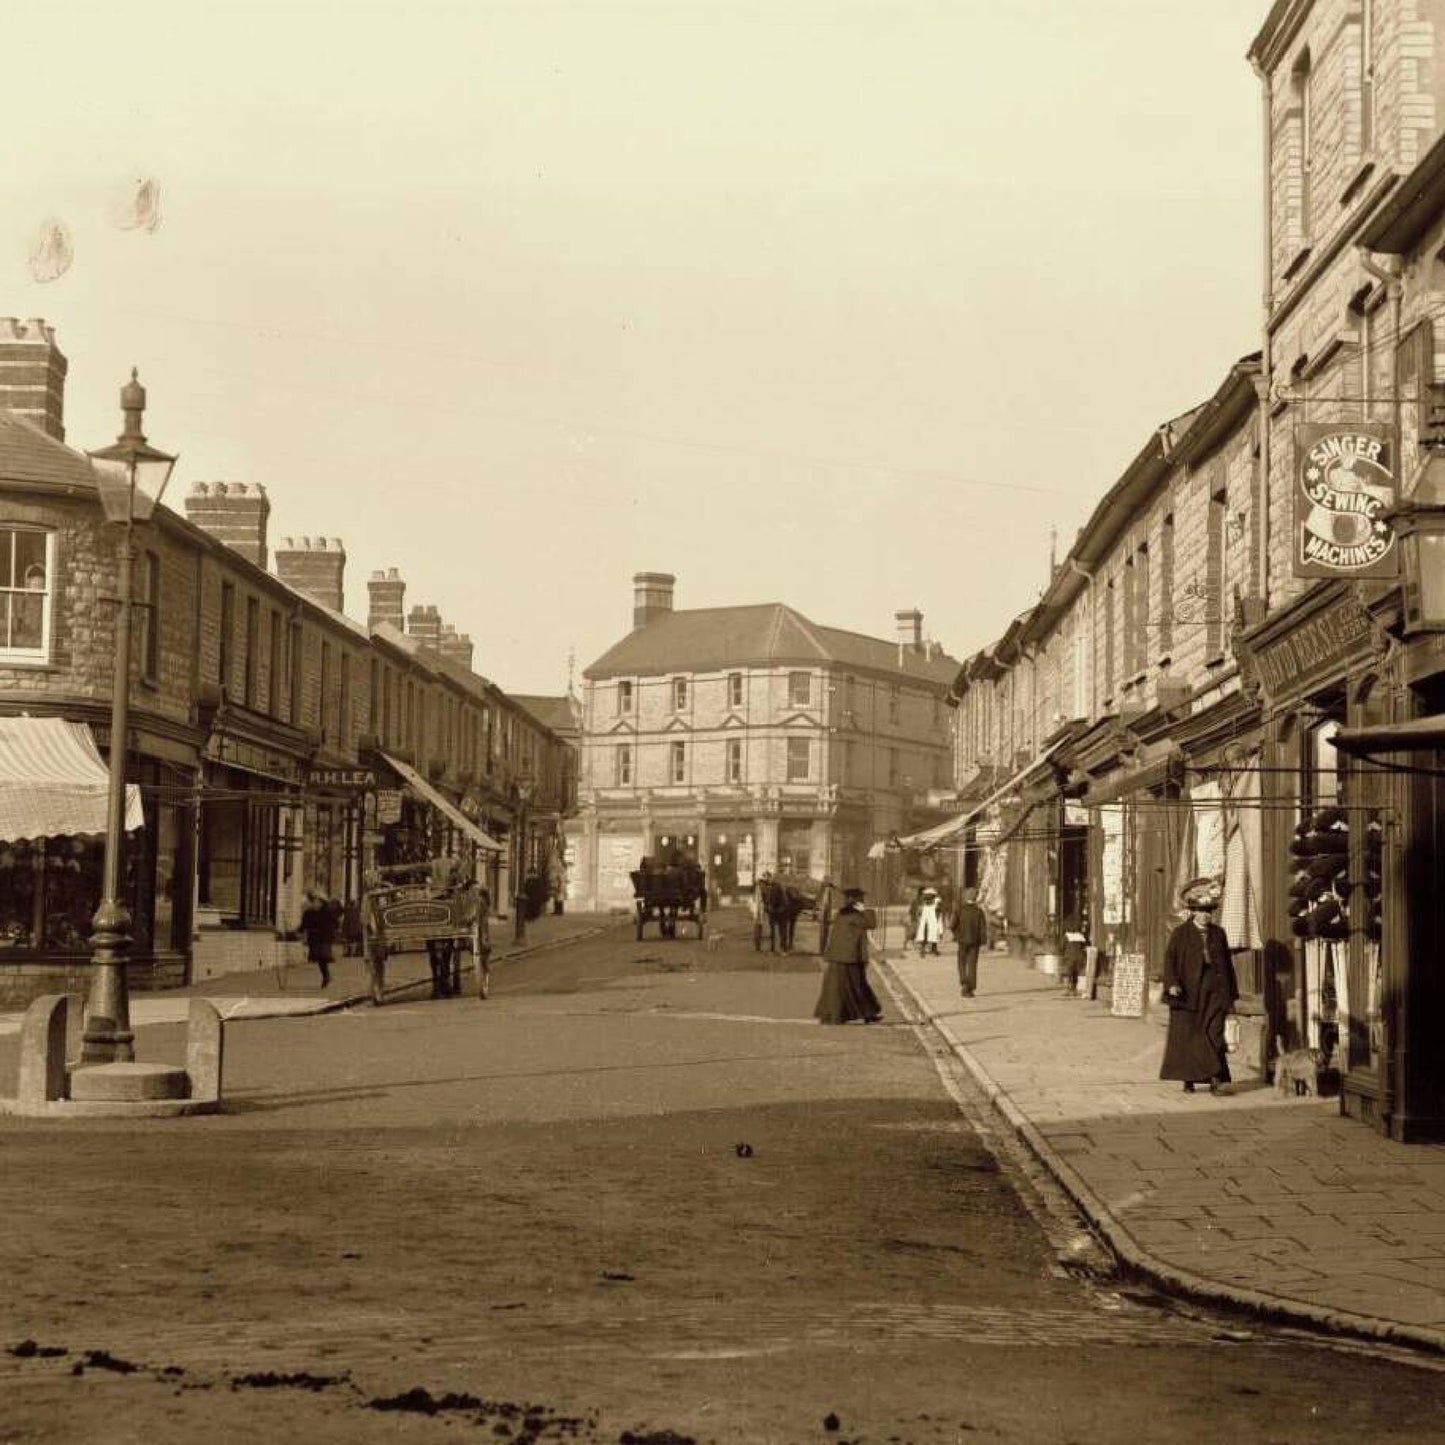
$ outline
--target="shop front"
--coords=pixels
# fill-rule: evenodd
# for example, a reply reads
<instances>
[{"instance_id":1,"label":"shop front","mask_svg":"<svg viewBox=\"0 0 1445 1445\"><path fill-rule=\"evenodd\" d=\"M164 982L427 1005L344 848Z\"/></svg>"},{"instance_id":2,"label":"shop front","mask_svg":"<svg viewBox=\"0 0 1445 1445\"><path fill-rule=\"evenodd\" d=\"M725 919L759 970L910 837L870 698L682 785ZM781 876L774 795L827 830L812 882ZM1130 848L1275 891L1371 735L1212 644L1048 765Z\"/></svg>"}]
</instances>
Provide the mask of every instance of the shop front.
<instances>
[{"instance_id":1,"label":"shop front","mask_svg":"<svg viewBox=\"0 0 1445 1445\"><path fill-rule=\"evenodd\" d=\"M1388 928L1396 929L1395 908L1380 888L1388 842L1399 816L1391 782L1378 770L1350 760L1337 744L1342 732L1375 724L1391 693L1382 673L1389 647L1352 584L1327 580L1243 638L1244 665L1260 697L1264 729L1260 776L1263 876L1261 880L1262 987L1271 1041L1317 1050L1326 1087L1338 1086L1344 1112L1390 1132L1394 1105L1385 1067L1389 1031Z\"/></svg>"},{"instance_id":2,"label":"shop front","mask_svg":"<svg viewBox=\"0 0 1445 1445\"><path fill-rule=\"evenodd\" d=\"M92 921L101 898L109 772L88 726L56 717L0 718L0 1006L20 1008L42 993L88 991ZM124 894L133 919L136 959L150 958L158 932L169 943L175 917L175 877L180 848L174 817L147 835L139 780L127 783ZM138 770L154 776L158 763L145 759Z\"/></svg>"}]
</instances>

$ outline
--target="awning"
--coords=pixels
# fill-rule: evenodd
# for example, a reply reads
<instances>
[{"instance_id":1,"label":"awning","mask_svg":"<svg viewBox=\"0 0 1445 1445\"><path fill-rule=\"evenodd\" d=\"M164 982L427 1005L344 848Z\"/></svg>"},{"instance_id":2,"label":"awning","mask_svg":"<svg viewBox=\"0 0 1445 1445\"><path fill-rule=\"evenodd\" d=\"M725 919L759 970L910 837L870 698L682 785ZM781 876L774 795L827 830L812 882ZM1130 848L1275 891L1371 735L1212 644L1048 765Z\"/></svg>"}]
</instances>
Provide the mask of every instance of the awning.
<instances>
[{"instance_id":1,"label":"awning","mask_svg":"<svg viewBox=\"0 0 1445 1445\"><path fill-rule=\"evenodd\" d=\"M503 846L467 817L459 808L428 782L409 764L382 752L387 763L417 797L436 808L458 829L485 851L503 852Z\"/></svg>"},{"instance_id":2,"label":"awning","mask_svg":"<svg viewBox=\"0 0 1445 1445\"><path fill-rule=\"evenodd\" d=\"M55 717L0 718L0 841L105 833L110 774L86 725ZM127 784L124 828L129 831L145 825L139 786Z\"/></svg>"},{"instance_id":3,"label":"awning","mask_svg":"<svg viewBox=\"0 0 1445 1445\"><path fill-rule=\"evenodd\" d=\"M1339 751L1354 756L1367 757L1373 754L1432 749L1445 749L1445 715L1433 715L1402 722L1340 729L1333 734L1333 745Z\"/></svg>"},{"instance_id":4,"label":"awning","mask_svg":"<svg viewBox=\"0 0 1445 1445\"><path fill-rule=\"evenodd\" d=\"M923 831L899 839L901 846L918 849L936 847L961 833L973 819L986 812L998 799L1019 788L1028 776L1041 768L1070 738L1059 739L993 791L980 803L970 810Z\"/></svg>"}]
</instances>

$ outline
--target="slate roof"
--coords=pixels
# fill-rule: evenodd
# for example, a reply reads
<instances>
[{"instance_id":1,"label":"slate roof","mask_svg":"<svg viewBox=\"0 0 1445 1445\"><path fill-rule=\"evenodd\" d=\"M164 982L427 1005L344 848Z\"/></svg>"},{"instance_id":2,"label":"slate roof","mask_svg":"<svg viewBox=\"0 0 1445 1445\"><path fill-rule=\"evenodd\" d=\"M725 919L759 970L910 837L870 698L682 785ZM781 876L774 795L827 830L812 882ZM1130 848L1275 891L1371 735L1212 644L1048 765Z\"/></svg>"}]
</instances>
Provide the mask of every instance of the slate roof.
<instances>
[{"instance_id":1,"label":"slate roof","mask_svg":"<svg viewBox=\"0 0 1445 1445\"><path fill-rule=\"evenodd\" d=\"M838 664L858 670L906 676L947 686L956 674L960 663L940 652L924 653L902 649L894 642L815 624L787 604L773 603L729 607L672 611L631 632L588 667L583 676L594 680L606 677L723 670L731 667Z\"/></svg>"},{"instance_id":2,"label":"slate roof","mask_svg":"<svg viewBox=\"0 0 1445 1445\"><path fill-rule=\"evenodd\" d=\"M512 701L518 704L553 731L559 734L578 731L580 720L575 710L577 703L566 695L531 695L509 694Z\"/></svg>"},{"instance_id":3,"label":"slate roof","mask_svg":"<svg viewBox=\"0 0 1445 1445\"><path fill-rule=\"evenodd\" d=\"M96 491L95 477L88 460L83 454L50 436L39 427L20 416L0 409L0 480L55 487L70 491L81 488L94 495Z\"/></svg>"}]
</instances>

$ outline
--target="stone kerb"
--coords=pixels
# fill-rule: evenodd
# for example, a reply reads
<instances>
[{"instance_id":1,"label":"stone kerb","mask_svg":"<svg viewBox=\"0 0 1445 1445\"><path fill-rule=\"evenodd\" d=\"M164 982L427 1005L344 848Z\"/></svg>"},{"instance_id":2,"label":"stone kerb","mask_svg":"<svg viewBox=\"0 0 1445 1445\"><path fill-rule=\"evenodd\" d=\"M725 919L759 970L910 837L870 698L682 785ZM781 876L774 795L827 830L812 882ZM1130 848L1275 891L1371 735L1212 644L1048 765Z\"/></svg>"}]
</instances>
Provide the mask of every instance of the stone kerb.
<instances>
[{"instance_id":1,"label":"stone kerb","mask_svg":"<svg viewBox=\"0 0 1445 1445\"><path fill-rule=\"evenodd\" d=\"M220 1099L224 1048L223 1020L215 1005L205 998L195 997L190 1001L187 1034L186 1064L191 1101L217 1103Z\"/></svg>"}]
</instances>

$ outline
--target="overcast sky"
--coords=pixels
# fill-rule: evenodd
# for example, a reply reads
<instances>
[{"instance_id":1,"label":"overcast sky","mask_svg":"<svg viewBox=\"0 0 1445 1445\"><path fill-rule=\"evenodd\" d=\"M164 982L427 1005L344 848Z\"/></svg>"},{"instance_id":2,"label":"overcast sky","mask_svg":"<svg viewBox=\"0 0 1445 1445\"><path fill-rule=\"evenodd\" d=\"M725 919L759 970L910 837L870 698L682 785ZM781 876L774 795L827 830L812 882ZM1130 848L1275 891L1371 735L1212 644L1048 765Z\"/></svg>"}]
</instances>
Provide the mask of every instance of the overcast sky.
<instances>
[{"instance_id":1,"label":"overcast sky","mask_svg":"<svg viewBox=\"0 0 1445 1445\"><path fill-rule=\"evenodd\" d=\"M1260 155L1258 83L1244 58L1268 0L632 0L390 0L227 4L49 1L6 12L7 163L0 170L0 314L46 317L69 360L67 440L88 448L114 439L119 387L135 364L149 391L151 442L180 454L172 505L198 480L261 481L272 499L272 535L339 535L348 551L348 612L364 618L368 572L398 566L411 604L431 603L477 643L477 669L517 692L554 692L630 628L633 571L675 571L684 608L785 600L819 623L892 637L894 610L919 606L928 632L961 657L990 642L1040 594L1055 527L1061 551L1155 426L1212 393L1233 360L1259 346ZM50 217L68 226L74 259L56 279L38 281L31 242ZM158 183L162 218L156 230L116 225L135 177Z\"/></svg>"}]
</instances>

